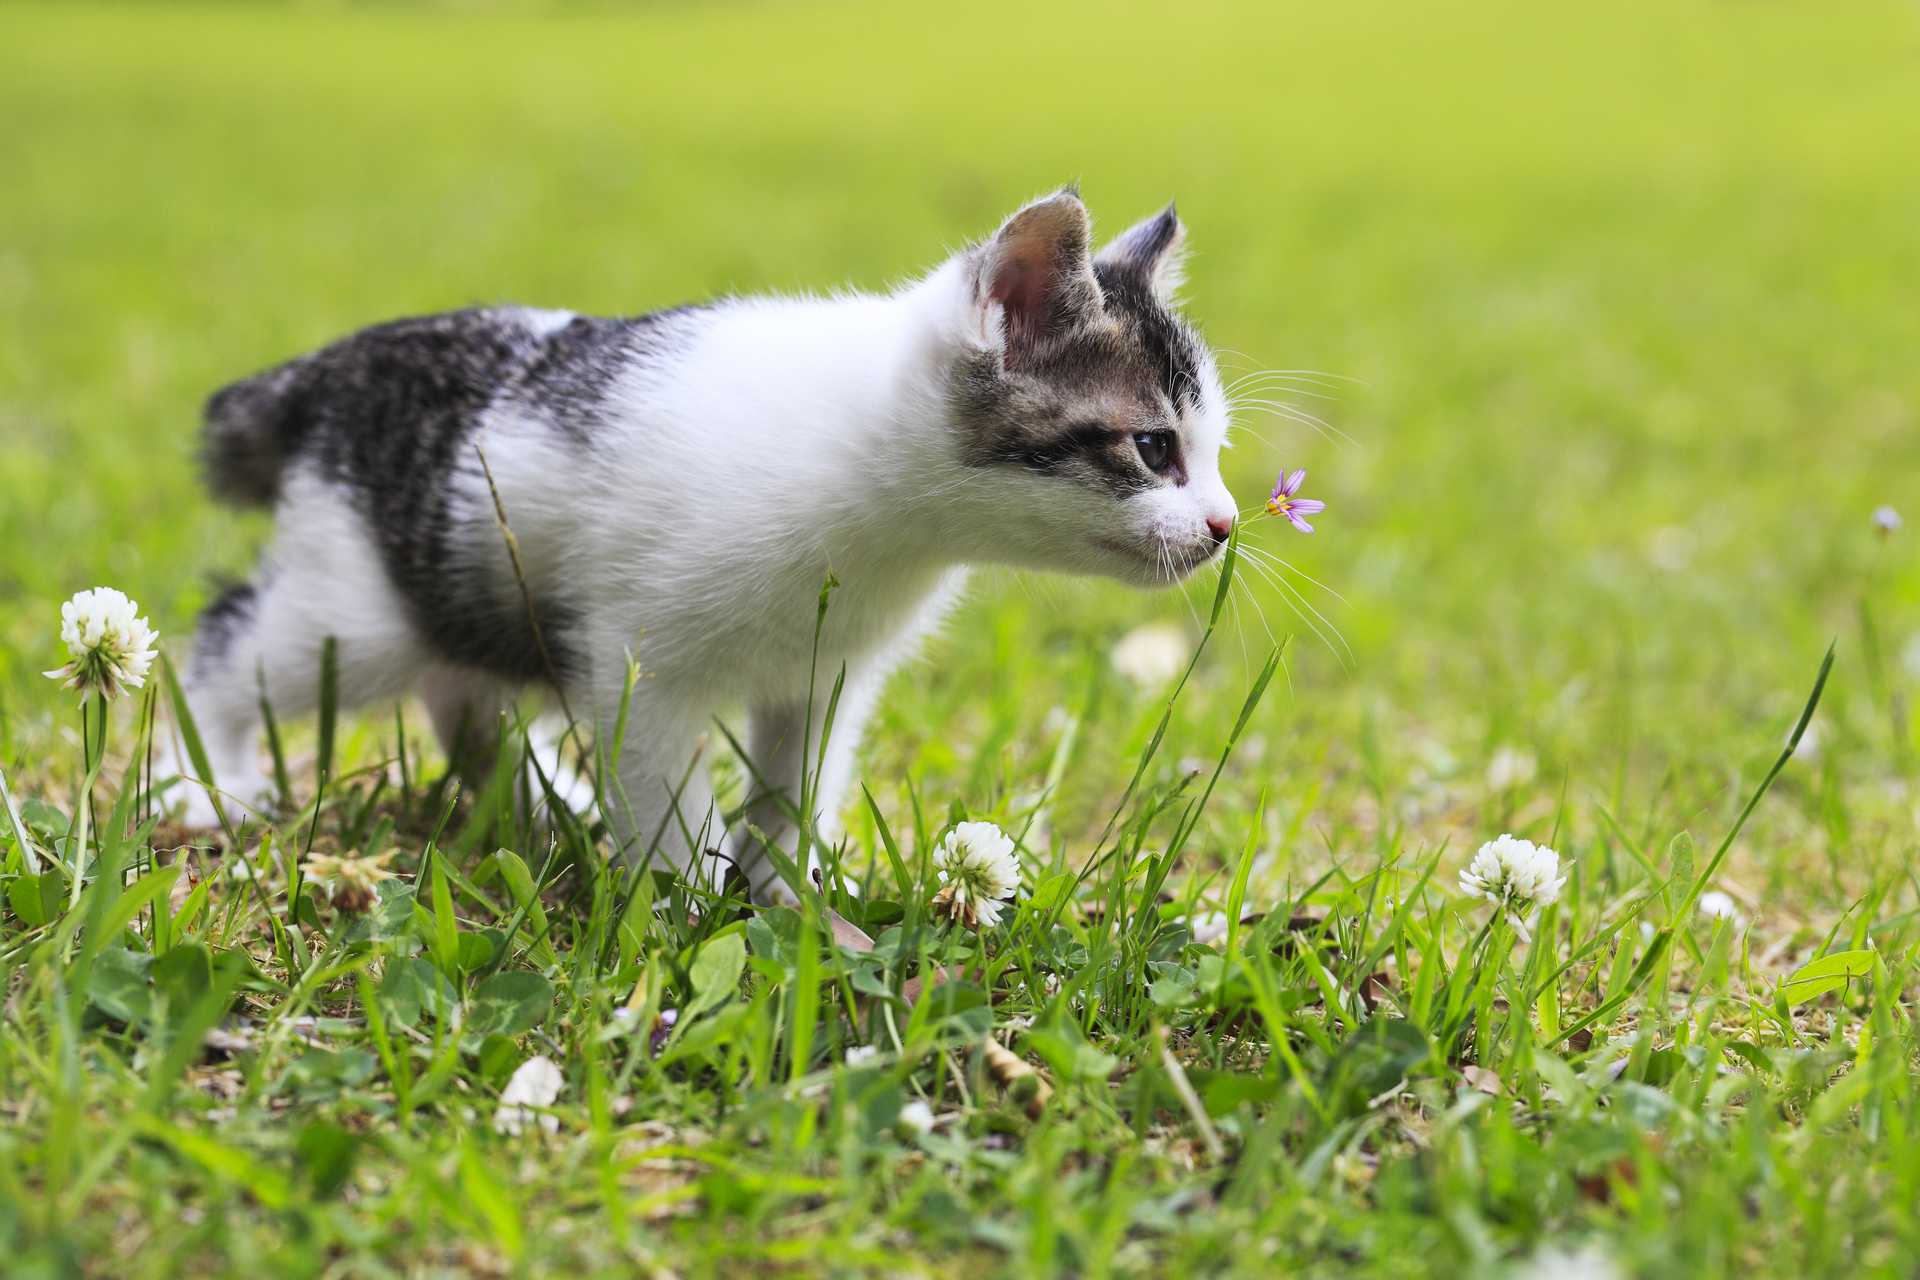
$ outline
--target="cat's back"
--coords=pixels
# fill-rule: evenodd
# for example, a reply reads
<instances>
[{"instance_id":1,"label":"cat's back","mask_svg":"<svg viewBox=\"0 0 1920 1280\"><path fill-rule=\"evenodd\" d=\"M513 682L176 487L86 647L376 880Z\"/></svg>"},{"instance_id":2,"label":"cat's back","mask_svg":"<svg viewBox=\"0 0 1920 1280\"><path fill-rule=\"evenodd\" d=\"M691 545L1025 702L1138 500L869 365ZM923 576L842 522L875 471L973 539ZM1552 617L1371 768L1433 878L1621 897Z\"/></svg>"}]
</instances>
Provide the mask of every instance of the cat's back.
<instances>
[{"instance_id":1,"label":"cat's back","mask_svg":"<svg viewBox=\"0 0 1920 1280\"><path fill-rule=\"evenodd\" d=\"M404 318L366 327L307 354L220 389L208 400L202 456L215 495L247 506L273 502L289 465L307 463L335 480L357 486L411 488L406 479L445 471L492 406L506 404L577 442L588 440L610 415L609 390L666 349L689 307L630 317L601 317L523 306L490 306Z\"/></svg>"}]
</instances>

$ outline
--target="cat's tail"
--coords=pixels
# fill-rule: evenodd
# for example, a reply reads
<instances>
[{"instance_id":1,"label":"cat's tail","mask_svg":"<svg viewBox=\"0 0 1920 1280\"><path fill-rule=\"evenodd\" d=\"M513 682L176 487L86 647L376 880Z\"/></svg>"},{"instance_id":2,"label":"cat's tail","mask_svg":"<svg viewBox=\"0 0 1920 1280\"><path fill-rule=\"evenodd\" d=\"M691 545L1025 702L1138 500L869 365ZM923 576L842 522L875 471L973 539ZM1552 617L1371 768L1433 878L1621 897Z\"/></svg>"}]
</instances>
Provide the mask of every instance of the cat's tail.
<instances>
[{"instance_id":1,"label":"cat's tail","mask_svg":"<svg viewBox=\"0 0 1920 1280\"><path fill-rule=\"evenodd\" d=\"M206 481L215 498L237 506L269 506L278 498L288 448L302 435L308 400L304 361L298 359L219 389L206 401L200 458Z\"/></svg>"}]
</instances>

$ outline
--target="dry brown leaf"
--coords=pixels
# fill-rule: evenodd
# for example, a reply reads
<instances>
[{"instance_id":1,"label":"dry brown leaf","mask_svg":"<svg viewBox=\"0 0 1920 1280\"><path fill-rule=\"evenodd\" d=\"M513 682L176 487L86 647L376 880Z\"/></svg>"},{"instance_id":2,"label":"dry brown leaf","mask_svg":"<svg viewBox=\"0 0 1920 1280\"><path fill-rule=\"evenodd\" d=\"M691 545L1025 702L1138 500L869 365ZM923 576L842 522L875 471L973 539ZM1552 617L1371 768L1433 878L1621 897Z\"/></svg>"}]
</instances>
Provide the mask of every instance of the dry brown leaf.
<instances>
[{"instance_id":1,"label":"dry brown leaf","mask_svg":"<svg viewBox=\"0 0 1920 1280\"><path fill-rule=\"evenodd\" d=\"M861 953L873 951L875 945L873 939L861 929L830 908L822 908L836 944Z\"/></svg>"},{"instance_id":2,"label":"dry brown leaf","mask_svg":"<svg viewBox=\"0 0 1920 1280\"><path fill-rule=\"evenodd\" d=\"M913 977L902 983L901 996L909 1004L915 1003L925 989L938 985L943 982L958 980L964 975L964 966L954 965L937 968L930 978Z\"/></svg>"},{"instance_id":3,"label":"dry brown leaf","mask_svg":"<svg viewBox=\"0 0 1920 1280\"><path fill-rule=\"evenodd\" d=\"M1503 1092L1503 1083L1499 1075L1490 1069L1476 1065L1470 1065L1462 1068L1462 1075L1467 1085L1489 1095L1498 1096Z\"/></svg>"}]
</instances>

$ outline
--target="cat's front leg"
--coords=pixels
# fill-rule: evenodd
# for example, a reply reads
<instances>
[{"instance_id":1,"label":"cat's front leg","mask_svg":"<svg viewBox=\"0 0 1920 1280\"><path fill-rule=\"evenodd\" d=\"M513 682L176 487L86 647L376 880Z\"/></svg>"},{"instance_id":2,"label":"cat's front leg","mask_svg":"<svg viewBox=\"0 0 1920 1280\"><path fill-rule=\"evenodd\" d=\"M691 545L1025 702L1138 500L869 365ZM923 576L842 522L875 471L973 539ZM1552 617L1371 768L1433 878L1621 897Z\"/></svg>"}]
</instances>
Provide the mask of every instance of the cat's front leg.
<instances>
[{"instance_id":1,"label":"cat's front leg","mask_svg":"<svg viewBox=\"0 0 1920 1280\"><path fill-rule=\"evenodd\" d=\"M610 759L617 750L617 764L607 779L601 806L620 859L627 864L654 863L706 888L719 888L725 863L706 854L725 847L725 830L715 806L702 730L707 721L706 711L662 695L657 685L642 684L633 691L624 734L614 743L613 728L619 721L619 694L601 698L598 711L602 759Z\"/></svg>"},{"instance_id":2,"label":"cat's front leg","mask_svg":"<svg viewBox=\"0 0 1920 1280\"><path fill-rule=\"evenodd\" d=\"M850 670L834 712L830 735L825 738L828 692L818 690L811 718L804 701L754 705L747 742L753 780L746 812L747 830L743 830L737 846L757 899L790 896L773 859L765 855L762 838L773 841L791 858L799 843L795 820L806 803L816 838L827 844L837 841L842 831L840 820L857 759L857 750L885 679L885 669L878 666ZM817 850L801 870L808 878L819 867Z\"/></svg>"}]
</instances>

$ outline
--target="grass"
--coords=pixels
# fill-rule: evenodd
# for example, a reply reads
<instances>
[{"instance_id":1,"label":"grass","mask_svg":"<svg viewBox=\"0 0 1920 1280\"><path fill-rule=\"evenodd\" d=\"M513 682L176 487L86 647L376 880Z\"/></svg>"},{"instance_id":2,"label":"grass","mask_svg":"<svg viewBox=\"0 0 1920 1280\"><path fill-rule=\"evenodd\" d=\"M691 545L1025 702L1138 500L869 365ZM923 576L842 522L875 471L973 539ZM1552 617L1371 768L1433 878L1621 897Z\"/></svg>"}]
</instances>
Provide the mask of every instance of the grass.
<instances>
[{"instance_id":1,"label":"grass","mask_svg":"<svg viewBox=\"0 0 1920 1280\"><path fill-rule=\"evenodd\" d=\"M1877 538L1867 513L1883 501L1918 516L1920 97L1911 6L1631 5L1575 14L1519 5L918 8L815 4L463 11L403 6L7 6L0 28L0 758L40 868L0 829L0 1243L14 1275L908 1272L1498 1274L1560 1249L1639 1275L1910 1275L1920 1251L1914 993L1920 590L1913 531ZM1151 597L1107 585L992 577L886 702L871 731L841 870L865 895L831 899L876 945L831 946L821 911L745 914L603 866L590 831L529 832L498 797L455 797L411 707L283 727L294 817L231 846L153 826L127 777L142 707L118 703L89 809L79 716L50 680L59 600L101 582L137 596L177 656L217 574L244 572L264 527L206 502L190 466L198 401L212 386L373 319L496 298L626 312L724 291L885 284L1068 177L1111 230L1177 196L1195 244L1189 303L1234 370L1313 369L1283 402L1326 418L1356 443L1249 410L1229 478L1248 496L1286 461L1333 505L1314 539L1261 523L1244 540L1341 594L1249 558L1178 696L1112 668L1117 639L1150 622L1199 647L1215 586ZM1017 912L981 939L927 919L929 852L961 815L1020 834L1026 882ZM1527 945L1452 887L1475 846L1505 830L1553 844L1572 878ZM537 1052L563 1069L553 1131L494 1132L501 1088ZM336 905L300 856L394 851L396 876L363 911ZM1830 642L1836 656L1799 753L1781 757ZM1203 946L1190 928L1207 911L1249 921ZM1703 887L1733 894L1738 923L1692 909ZM1297 592L1339 628L1328 644L1289 607ZM924 1135L898 1123L909 1099L938 1118Z\"/></svg>"}]
</instances>

